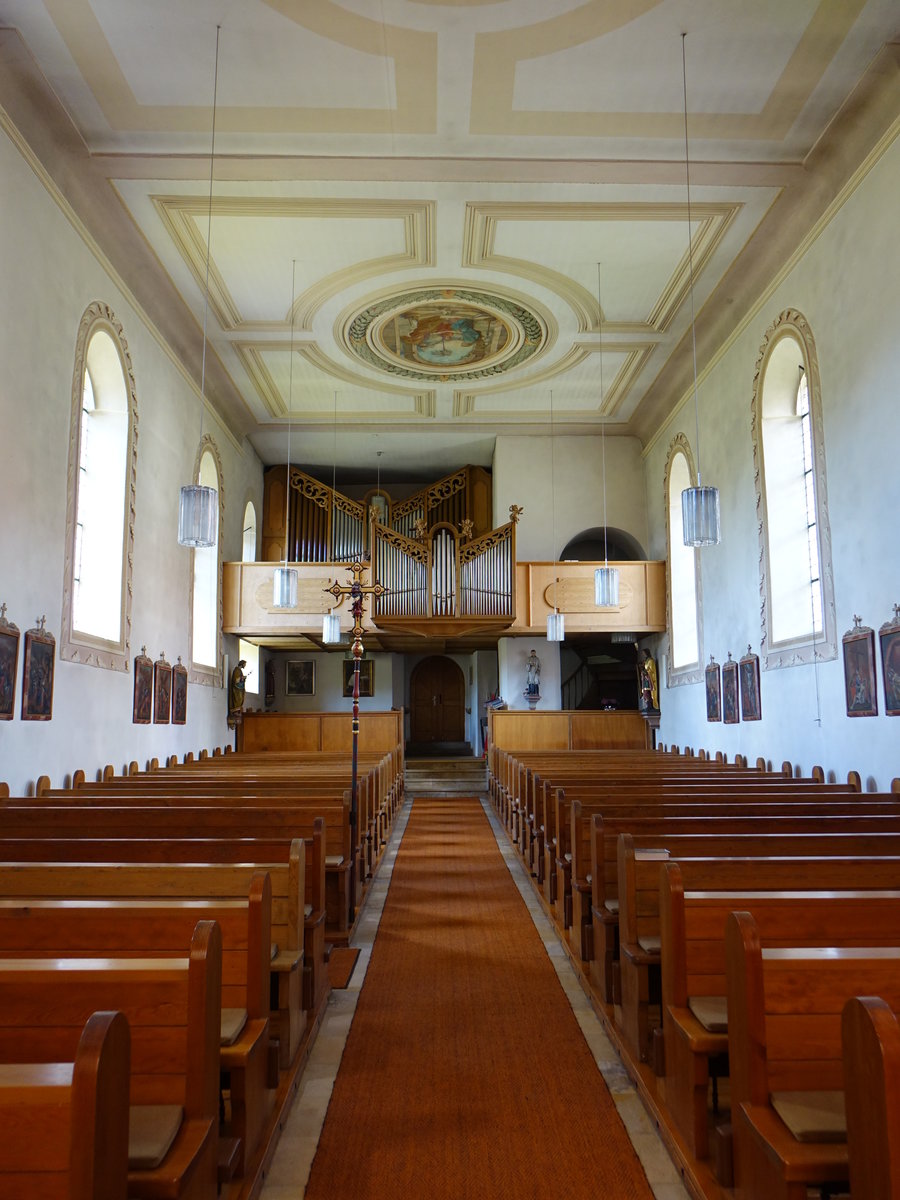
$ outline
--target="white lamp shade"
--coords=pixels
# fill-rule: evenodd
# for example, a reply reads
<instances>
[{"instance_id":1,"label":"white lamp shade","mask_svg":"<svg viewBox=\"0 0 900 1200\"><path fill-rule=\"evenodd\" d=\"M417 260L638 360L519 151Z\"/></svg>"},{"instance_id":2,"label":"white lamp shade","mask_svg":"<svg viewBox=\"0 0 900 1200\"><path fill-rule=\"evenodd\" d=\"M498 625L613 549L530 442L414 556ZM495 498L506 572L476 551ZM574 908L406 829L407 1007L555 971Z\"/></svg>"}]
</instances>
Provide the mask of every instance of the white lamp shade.
<instances>
[{"instance_id":1,"label":"white lamp shade","mask_svg":"<svg viewBox=\"0 0 900 1200\"><path fill-rule=\"evenodd\" d=\"M180 545L193 548L208 548L216 545L218 528L218 494L216 489L208 486L196 484L183 486L180 493L178 539Z\"/></svg>"},{"instance_id":2,"label":"white lamp shade","mask_svg":"<svg viewBox=\"0 0 900 1200\"><path fill-rule=\"evenodd\" d=\"M686 546L701 547L719 544L720 538L720 514L719 491L716 487L699 486L682 490L683 539Z\"/></svg>"},{"instance_id":3,"label":"white lamp shade","mask_svg":"<svg viewBox=\"0 0 900 1200\"><path fill-rule=\"evenodd\" d=\"M595 569L594 580L594 599L596 607L617 607L619 603L619 568L607 566Z\"/></svg>"},{"instance_id":4,"label":"white lamp shade","mask_svg":"<svg viewBox=\"0 0 900 1200\"><path fill-rule=\"evenodd\" d=\"M339 616L333 610L329 613L324 615L323 622L323 630L322 639L324 644L338 644L341 640L341 629Z\"/></svg>"},{"instance_id":5,"label":"white lamp shade","mask_svg":"<svg viewBox=\"0 0 900 1200\"><path fill-rule=\"evenodd\" d=\"M298 573L296 569L287 567L275 567L273 574L273 608L290 609L296 608L298 596Z\"/></svg>"},{"instance_id":6,"label":"white lamp shade","mask_svg":"<svg viewBox=\"0 0 900 1200\"><path fill-rule=\"evenodd\" d=\"M548 615L547 620L547 641L554 642L560 642L564 641L564 614L557 611Z\"/></svg>"}]
</instances>

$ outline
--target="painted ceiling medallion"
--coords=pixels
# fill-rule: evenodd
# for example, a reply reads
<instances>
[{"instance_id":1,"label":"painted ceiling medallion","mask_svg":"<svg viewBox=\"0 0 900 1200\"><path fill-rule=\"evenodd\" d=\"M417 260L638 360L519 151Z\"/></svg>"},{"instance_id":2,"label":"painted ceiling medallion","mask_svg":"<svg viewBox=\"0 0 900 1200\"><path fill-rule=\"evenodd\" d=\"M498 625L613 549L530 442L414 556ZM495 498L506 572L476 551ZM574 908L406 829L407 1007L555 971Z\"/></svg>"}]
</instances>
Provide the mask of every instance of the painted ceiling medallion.
<instances>
[{"instance_id":1,"label":"painted ceiling medallion","mask_svg":"<svg viewBox=\"0 0 900 1200\"><path fill-rule=\"evenodd\" d=\"M353 317L346 328L346 343L352 352L373 367L395 376L427 380L469 380L499 375L522 365L546 343L546 328L539 318L527 309L500 296L461 287L430 287L405 292L374 303Z\"/></svg>"}]
</instances>

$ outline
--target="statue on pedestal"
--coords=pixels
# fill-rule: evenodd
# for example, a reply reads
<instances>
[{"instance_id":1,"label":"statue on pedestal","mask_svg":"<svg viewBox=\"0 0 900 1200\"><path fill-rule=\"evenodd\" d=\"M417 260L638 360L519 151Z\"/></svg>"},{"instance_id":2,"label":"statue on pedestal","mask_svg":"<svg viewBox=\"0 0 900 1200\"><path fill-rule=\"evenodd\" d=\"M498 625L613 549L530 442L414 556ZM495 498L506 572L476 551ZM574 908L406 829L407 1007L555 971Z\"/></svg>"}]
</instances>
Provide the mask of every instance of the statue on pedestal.
<instances>
[{"instance_id":1,"label":"statue on pedestal","mask_svg":"<svg viewBox=\"0 0 900 1200\"><path fill-rule=\"evenodd\" d=\"M246 660L241 659L231 673L228 698L228 726L232 727L241 721L245 694L246 676L243 669L246 665Z\"/></svg>"},{"instance_id":2,"label":"statue on pedestal","mask_svg":"<svg viewBox=\"0 0 900 1200\"><path fill-rule=\"evenodd\" d=\"M533 648L526 662L526 683L524 695L529 705L533 709L540 698L540 678L541 664Z\"/></svg>"},{"instance_id":3,"label":"statue on pedestal","mask_svg":"<svg viewBox=\"0 0 900 1200\"><path fill-rule=\"evenodd\" d=\"M658 674L656 664L648 649L642 649L642 658L638 666L639 682L639 708L643 711L659 712Z\"/></svg>"}]
</instances>

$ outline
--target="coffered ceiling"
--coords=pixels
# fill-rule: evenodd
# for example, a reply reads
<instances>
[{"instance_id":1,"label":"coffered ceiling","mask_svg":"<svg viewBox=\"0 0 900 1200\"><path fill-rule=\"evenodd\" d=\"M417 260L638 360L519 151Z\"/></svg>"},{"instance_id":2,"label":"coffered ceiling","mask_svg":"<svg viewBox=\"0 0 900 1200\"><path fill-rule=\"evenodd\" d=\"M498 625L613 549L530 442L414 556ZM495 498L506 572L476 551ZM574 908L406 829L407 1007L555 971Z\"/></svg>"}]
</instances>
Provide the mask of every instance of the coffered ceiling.
<instances>
[{"instance_id":1,"label":"coffered ceiling","mask_svg":"<svg viewBox=\"0 0 900 1200\"><path fill-rule=\"evenodd\" d=\"M331 467L336 450L341 467L364 467L381 450L385 472L450 470L464 461L488 464L497 432L558 432L651 435L690 382L690 302L681 33L686 31L694 291L700 361L724 340L900 113L897 0L465 0L0 0L0 108L197 383L209 253L208 396L237 436L247 435L265 462L284 461L288 418L303 463ZM220 25L215 157L210 156L216 25Z\"/></svg>"}]
</instances>

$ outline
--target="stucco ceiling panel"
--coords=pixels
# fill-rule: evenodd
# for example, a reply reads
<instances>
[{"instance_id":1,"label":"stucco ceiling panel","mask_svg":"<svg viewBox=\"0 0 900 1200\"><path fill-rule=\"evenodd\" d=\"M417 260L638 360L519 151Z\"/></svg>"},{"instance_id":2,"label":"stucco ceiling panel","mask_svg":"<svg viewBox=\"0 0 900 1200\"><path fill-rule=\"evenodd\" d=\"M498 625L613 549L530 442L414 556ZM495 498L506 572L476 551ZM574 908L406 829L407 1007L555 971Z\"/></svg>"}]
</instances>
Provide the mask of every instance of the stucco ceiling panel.
<instances>
[{"instance_id":1,"label":"stucco ceiling panel","mask_svg":"<svg viewBox=\"0 0 900 1200\"><path fill-rule=\"evenodd\" d=\"M216 216L212 230L212 247L217 267L244 321L287 322L291 304L291 263L297 259L297 292L303 291L338 271L354 268L368 259L403 254L406 245L403 221L299 219L284 217L259 218L239 216ZM201 216L194 219L205 243L206 222Z\"/></svg>"}]
</instances>

